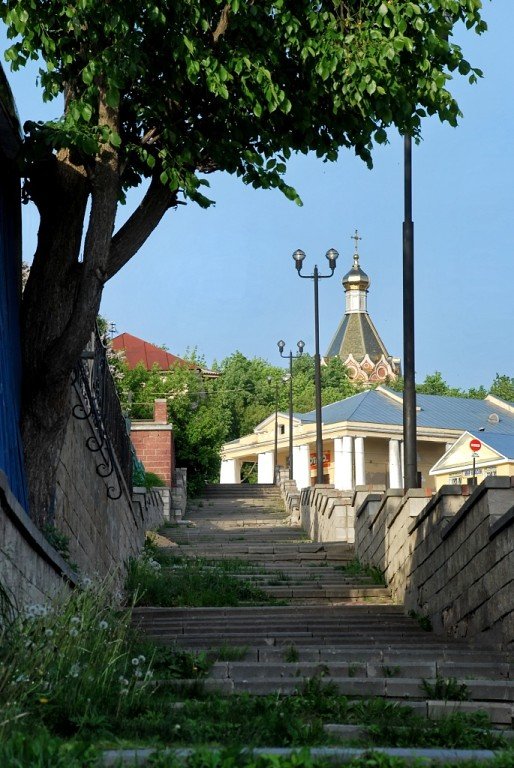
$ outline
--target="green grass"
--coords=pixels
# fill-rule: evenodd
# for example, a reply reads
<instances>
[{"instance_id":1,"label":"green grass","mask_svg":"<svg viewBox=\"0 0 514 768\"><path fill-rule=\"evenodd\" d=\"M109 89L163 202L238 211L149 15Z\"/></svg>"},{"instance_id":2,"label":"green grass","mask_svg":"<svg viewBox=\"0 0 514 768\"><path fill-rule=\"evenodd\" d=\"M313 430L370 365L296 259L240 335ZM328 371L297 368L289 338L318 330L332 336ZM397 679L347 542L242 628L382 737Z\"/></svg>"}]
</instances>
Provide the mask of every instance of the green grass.
<instances>
[{"instance_id":1,"label":"green grass","mask_svg":"<svg viewBox=\"0 0 514 768\"><path fill-rule=\"evenodd\" d=\"M157 754L152 757L149 764L153 768L180 768L206 768L328 768L333 767L335 763L320 759L313 759L308 749L298 749L290 756L254 755L250 753L237 750L224 749L218 752L214 752L207 750L198 750L185 760L178 761L174 755L163 753ZM407 761L401 758L369 751L344 763L345 768L420 768L429 768L426 761ZM498 756L484 764L489 768L513 768L512 754L507 753ZM437 768L476 768L477 764L474 760L463 762L437 762Z\"/></svg>"},{"instance_id":2,"label":"green grass","mask_svg":"<svg viewBox=\"0 0 514 768\"><path fill-rule=\"evenodd\" d=\"M411 609L408 613L409 617L410 617L417 621L417 622L422 629L427 632L431 632L433 629L431 621L429 617L419 613Z\"/></svg>"},{"instance_id":3,"label":"green grass","mask_svg":"<svg viewBox=\"0 0 514 768\"><path fill-rule=\"evenodd\" d=\"M270 695L266 696L236 695L225 697L196 693L196 699L188 696L180 709L170 708L170 694L163 690L157 691L142 710L133 713L132 718L117 722L116 733L121 737L130 737L134 743L160 743L172 746L214 746L235 748L264 746L299 747L337 744L342 742L323 730L323 722L337 722L362 725L367 733L361 744L372 746L471 748L499 749L505 746L503 739L490 731L487 716L479 714L467 715L456 713L441 720L431 721L414 715L409 708L380 699L358 700L341 696L318 678L299 689L299 694L290 696Z\"/></svg>"},{"instance_id":4,"label":"green grass","mask_svg":"<svg viewBox=\"0 0 514 768\"><path fill-rule=\"evenodd\" d=\"M382 571L378 568L374 566L364 565L357 558L344 565L338 566L334 566L334 569L338 570L347 576L364 577L370 578L373 584L380 586L385 586L386 584Z\"/></svg>"},{"instance_id":5,"label":"green grass","mask_svg":"<svg viewBox=\"0 0 514 768\"><path fill-rule=\"evenodd\" d=\"M248 646L234 646L224 643L216 649L209 651L208 656L213 658L214 661L227 662L235 662L243 660L246 656L249 650Z\"/></svg>"},{"instance_id":6,"label":"green grass","mask_svg":"<svg viewBox=\"0 0 514 768\"><path fill-rule=\"evenodd\" d=\"M129 563L126 582L126 591L137 606L186 607L216 607L235 606L243 604L274 604L277 602L249 580L235 578L235 574L248 571L248 564L242 559L224 559L188 558L171 554L161 549L147 539L142 556L138 560L132 559Z\"/></svg>"},{"instance_id":7,"label":"green grass","mask_svg":"<svg viewBox=\"0 0 514 768\"><path fill-rule=\"evenodd\" d=\"M466 701L470 699L470 693L466 683L459 683L455 677L445 678L438 675L434 682L424 679L422 681L420 687L427 698L434 700L457 701Z\"/></svg>"}]
</instances>

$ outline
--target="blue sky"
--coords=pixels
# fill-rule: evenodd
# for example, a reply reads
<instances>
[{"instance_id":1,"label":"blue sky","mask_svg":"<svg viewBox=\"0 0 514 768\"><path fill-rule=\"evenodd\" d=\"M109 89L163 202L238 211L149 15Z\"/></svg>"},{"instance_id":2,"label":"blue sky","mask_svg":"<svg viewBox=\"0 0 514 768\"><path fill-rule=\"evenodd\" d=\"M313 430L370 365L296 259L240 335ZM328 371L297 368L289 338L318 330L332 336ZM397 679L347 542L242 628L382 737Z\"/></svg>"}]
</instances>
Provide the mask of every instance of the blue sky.
<instances>
[{"instance_id":1,"label":"blue sky","mask_svg":"<svg viewBox=\"0 0 514 768\"><path fill-rule=\"evenodd\" d=\"M212 174L210 194L218 203L206 212L191 204L171 212L134 259L105 289L101 313L116 323L119 332L125 331L166 346L177 355L196 346L211 364L236 350L280 364L276 343L282 337L293 349L300 338L306 342L306 351L314 352L313 282L298 279L291 255L297 247L307 252L306 268L323 267L325 250L333 246L341 253L335 277L320 284L320 331L322 352L326 349L345 309L341 278L352 264L353 230L359 229L361 264L372 280L367 307L391 355L402 357L402 259L403 177L401 140L392 133L390 144L376 152L374 169L370 171L348 151L335 164L325 164L312 157L297 157L291 162L287 178L298 190L305 204L300 209L277 192L246 189L240 181L223 174ZM475 87L456 79L452 89L465 116L456 130L430 119L425 124L422 143L414 149L414 191L416 322L416 368L418 381L438 369L452 386L488 386L498 371L514 377L513 288L514 214L514 151L512 133L514 122L514 59L511 36L514 25L514 2L510 0L485 1L484 15L490 30L480 37L463 31L457 36L470 62L484 70L485 77ZM35 71L9 75L22 120L58 115L58 105L42 105L34 85ZM37 219L34 209L25 208L24 255L29 262L34 248Z\"/></svg>"}]
</instances>

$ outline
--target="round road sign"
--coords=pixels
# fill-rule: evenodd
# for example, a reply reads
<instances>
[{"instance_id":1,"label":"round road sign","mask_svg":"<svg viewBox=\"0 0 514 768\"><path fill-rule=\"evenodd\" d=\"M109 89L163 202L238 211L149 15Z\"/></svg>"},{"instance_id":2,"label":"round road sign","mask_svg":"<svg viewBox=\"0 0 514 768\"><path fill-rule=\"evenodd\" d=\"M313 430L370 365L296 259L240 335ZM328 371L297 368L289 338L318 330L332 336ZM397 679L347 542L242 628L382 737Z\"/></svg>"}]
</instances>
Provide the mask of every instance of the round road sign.
<instances>
[{"instance_id":1,"label":"round road sign","mask_svg":"<svg viewBox=\"0 0 514 768\"><path fill-rule=\"evenodd\" d=\"M481 441L475 438L470 441L469 446L472 451L475 452L479 451L481 449L482 445Z\"/></svg>"}]
</instances>

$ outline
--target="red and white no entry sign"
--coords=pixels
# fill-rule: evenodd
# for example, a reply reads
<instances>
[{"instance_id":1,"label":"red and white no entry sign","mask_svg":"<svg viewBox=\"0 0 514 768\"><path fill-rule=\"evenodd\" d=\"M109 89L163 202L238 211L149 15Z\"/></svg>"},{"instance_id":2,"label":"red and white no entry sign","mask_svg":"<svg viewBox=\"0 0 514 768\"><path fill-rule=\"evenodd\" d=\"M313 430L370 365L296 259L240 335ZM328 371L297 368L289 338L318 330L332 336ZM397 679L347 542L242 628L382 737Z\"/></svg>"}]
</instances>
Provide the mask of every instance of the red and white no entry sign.
<instances>
[{"instance_id":1,"label":"red and white no entry sign","mask_svg":"<svg viewBox=\"0 0 514 768\"><path fill-rule=\"evenodd\" d=\"M482 446L482 445L481 441L475 438L474 438L470 441L469 445L470 449L474 452L476 452L480 450Z\"/></svg>"}]
</instances>

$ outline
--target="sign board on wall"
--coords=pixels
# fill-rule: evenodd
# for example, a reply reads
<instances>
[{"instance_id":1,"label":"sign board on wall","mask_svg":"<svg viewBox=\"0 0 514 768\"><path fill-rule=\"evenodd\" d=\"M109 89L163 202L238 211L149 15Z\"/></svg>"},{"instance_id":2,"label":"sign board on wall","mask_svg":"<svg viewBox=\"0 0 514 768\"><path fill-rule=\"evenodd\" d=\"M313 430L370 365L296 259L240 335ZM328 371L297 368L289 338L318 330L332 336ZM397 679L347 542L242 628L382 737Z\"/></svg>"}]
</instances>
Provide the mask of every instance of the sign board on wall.
<instances>
[{"instance_id":1,"label":"sign board on wall","mask_svg":"<svg viewBox=\"0 0 514 768\"><path fill-rule=\"evenodd\" d=\"M323 451L323 468L327 470L330 466L331 456L330 451ZM316 453L310 453L310 466L311 470L316 469L317 465L317 458Z\"/></svg>"}]
</instances>

